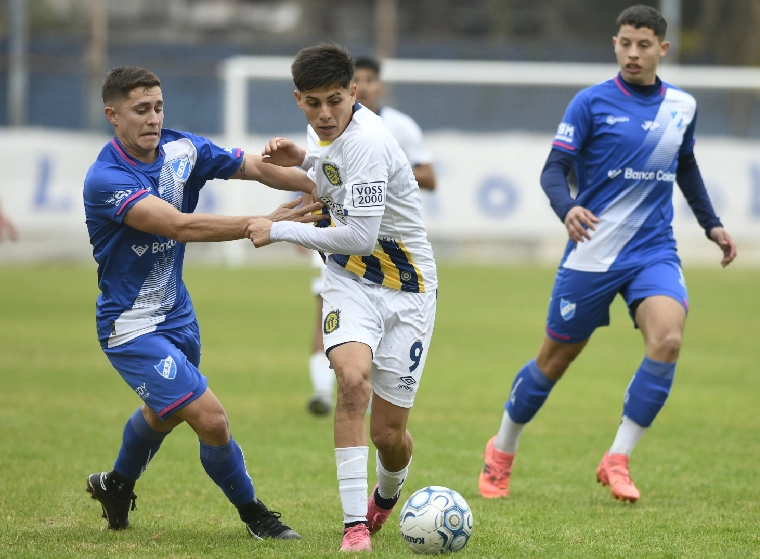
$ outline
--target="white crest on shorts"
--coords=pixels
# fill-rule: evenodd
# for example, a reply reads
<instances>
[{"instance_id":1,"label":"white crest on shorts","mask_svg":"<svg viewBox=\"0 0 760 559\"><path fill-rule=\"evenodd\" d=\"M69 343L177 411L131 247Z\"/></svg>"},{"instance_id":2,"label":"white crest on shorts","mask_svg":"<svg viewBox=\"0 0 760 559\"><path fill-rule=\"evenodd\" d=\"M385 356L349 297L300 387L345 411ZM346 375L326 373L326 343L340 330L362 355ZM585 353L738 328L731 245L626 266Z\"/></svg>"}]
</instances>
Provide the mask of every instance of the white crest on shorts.
<instances>
[{"instance_id":1,"label":"white crest on shorts","mask_svg":"<svg viewBox=\"0 0 760 559\"><path fill-rule=\"evenodd\" d=\"M562 318L566 321L572 319L575 313L576 309L576 304L561 298L560 307L560 311Z\"/></svg>"},{"instance_id":2,"label":"white crest on shorts","mask_svg":"<svg viewBox=\"0 0 760 559\"><path fill-rule=\"evenodd\" d=\"M171 356L167 356L167 358L162 360L156 365L153 366L161 376L169 380L171 380L175 378L177 371L177 367L176 363Z\"/></svg>"}]
</instances>

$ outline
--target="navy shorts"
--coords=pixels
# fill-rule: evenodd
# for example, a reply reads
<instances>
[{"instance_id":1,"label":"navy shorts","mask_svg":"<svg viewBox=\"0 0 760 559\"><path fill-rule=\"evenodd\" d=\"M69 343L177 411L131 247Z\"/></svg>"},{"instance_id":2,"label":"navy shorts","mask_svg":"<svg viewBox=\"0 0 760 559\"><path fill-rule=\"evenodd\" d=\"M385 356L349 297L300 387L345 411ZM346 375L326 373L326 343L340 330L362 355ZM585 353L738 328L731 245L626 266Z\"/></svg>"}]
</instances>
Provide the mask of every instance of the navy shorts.
<instances>
[{"instance_id":1,"label":"navy shorts","mask_svg":"<svg viewBox=\"0 0 760 559\"><path fill-rule=\"evenodd\" d=\"M116 347L102 349L109 360L125 381L160 419L165 421L176 411L198 398L204 393L208 385L207 379L199 372L201 349L199 328L197 321L181 327L147 333Z\"/></svg>"},{"instance_id":2,"label":"navy shorts","mask_svg":"<svg viewBox=\"0 0 760 559\"><path fill-rule=\"evenodd\" d=\"M688 293L678 260L667 260L635 268L602 272L586 272L560 268L557 273L549 307L546 329L547 334L556 341L564 343L577 343L587 340L597 327L606 326L610 324L609 308L618 292L625 299L635 328L635 303L647 297L658 295L668 296L676 300L688 311Z\"/></svg>"}]
</instances>

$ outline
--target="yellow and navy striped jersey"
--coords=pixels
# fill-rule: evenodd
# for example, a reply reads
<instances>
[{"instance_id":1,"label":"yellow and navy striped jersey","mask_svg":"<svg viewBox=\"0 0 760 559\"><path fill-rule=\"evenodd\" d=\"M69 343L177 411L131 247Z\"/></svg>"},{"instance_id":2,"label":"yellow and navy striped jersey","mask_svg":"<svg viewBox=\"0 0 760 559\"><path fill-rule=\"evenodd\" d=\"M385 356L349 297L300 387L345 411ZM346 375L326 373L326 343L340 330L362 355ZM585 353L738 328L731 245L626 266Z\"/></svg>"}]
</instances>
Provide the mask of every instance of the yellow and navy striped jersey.
<instances>
[{"instance_id":1,"label":"yellow and navy striped jersey","mask_svg":"<svg viewBox=\"0 0 760 559\"><path fill-rule=\"evenodd\" d=\"M357 103L350 123L339 137L331 142L321 142L312 127L308 127L308 143L307 154L311 167L308 172L317 187L317 194L328 209L334 225L339 227L345 225L348 217L382 216L378 238L371 256L332 254L331 260L356 275L389 288L414 293L428 292L437 288L437 274L432 248L428 240L422 217L419 188L408 160L395 139L379 117Z\"/></svg>"}]
</instances>

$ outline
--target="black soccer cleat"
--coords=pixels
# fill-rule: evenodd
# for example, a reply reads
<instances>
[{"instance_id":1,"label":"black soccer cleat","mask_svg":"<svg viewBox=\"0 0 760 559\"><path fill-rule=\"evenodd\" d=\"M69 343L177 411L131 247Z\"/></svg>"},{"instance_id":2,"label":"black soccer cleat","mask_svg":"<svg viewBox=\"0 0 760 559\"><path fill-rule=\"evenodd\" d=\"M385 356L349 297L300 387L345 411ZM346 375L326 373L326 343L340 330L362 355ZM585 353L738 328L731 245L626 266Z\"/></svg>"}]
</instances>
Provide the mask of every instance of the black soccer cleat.
<instances>
[{"instance_id":1,"label":"black soccer cleat","mask_svg":"<svg viewBox=\"0 0 760 559\"><path fill-rule=\"evenodd\" d=\"M263 540L268 538L288 540L300 540L301 536L289 527L280 521L281 513L269 510L263 503L256 498L249 504L239 508L240 517L246 525L248 531L251 536L259 540Z\"/></svg>"},{"instance_id":2,"label":"black soccer cleat","mask_svg":"<svg viewBox=\"0 0 760 559\"><path fill-rule=\"evenodd\" d=\"M92 498L100 502L103 512L102 516L107 519L109 529L115 530L126 529L129 525L129 512L136 509L136 496L131 489L117 483L113 478L110 472L92 473L87 479L87 486L86 490Z\"/></svg>"},{"instance_id":3,"label":"black soccer cleat","mask_svg":"<svg viewBox=\"0 0 760 559\"><path fill-rule=\"evenodd\" d=\"M307 408L310 414L317 416L324 416L329 414L332 410L332 401L325 396L320 394L314 394L309 400L307 404Z\"/></svg>"}]
</instances>

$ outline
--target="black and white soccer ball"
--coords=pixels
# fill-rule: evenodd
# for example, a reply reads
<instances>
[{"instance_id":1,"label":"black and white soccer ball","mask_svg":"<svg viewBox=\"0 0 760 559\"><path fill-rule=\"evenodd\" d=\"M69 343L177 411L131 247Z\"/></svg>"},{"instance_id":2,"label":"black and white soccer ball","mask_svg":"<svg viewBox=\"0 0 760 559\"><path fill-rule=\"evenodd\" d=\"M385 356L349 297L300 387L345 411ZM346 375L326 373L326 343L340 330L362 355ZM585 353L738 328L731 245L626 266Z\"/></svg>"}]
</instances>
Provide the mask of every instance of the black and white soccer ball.
<instances>
[{"instance_id":1,"label":"black and white soccer ball","mask_svg":"<svg viewBox=\"0 0 760 559\"><path fill-rule=\"evenodd\" d=\"M473 527L473 517L469 506L462 496L454 490L440 486L430 486L417 491L410 496L401 511L399 525L401 534L412 551L419 554L435 554L460 551L464 548L471 536Z\"/></svg>"}]
</instances>

